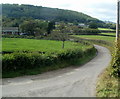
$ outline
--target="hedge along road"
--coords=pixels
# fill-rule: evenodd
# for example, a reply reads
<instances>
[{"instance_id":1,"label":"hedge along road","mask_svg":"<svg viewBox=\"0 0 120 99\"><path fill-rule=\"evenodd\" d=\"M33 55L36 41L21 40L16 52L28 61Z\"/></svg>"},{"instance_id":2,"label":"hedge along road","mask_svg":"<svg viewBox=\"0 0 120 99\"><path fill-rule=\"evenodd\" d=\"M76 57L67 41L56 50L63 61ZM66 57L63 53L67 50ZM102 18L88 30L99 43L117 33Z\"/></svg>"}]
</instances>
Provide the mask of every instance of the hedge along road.
<instances>
[{"instance_id":1,"label":"hedge along road","mask_svg":"<svg viewBox=\"0 0 120 99\"><path fill-rule=\"evenodd\" d=\"M84 65L79 67L68 67L63 69L52 71L38 75L30 76L19 77L15 78L11 78L3 79L2 93L3 97L94 97L95 95L96 83L99 75L109 64L111 60L111 56L109 50L104 47L96 45L95 46L98 51L98 53L96 57Z\"/></svg>"}]
</instances>

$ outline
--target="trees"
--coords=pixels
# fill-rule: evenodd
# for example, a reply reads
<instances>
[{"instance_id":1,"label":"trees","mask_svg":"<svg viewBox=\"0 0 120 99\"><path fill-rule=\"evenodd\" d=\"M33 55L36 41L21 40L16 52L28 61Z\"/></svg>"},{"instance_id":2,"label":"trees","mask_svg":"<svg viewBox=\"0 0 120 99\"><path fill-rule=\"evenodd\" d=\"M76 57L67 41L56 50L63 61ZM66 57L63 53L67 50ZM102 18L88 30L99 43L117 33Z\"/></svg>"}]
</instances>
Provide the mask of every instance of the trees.
<instances>
[{"instance_id":1,"label":"trees","mask_svg":"<svg viewBox=\"0 0 120 99\"><path fill-rule=\"evenodd\" d=\"M91 17L85 14L79 12L67 10L64 10L56 8L51 8L39 6L27 5L25 5L21 4L23 5L11 4L2 4L3 11L3 15L8 17L21 18L23 16L29 18L27 17L32 17L34 19L40 19L50 21L54 20L58 22L59 20L59 22L62 21L66 22L79 23L90 23L88 22L92 21L100 23L104 23L103 22L97 19Z\"/></svg>"},{"instance_id":2,"label":"trees","mask_svg":"<svg viewBox=\"0 0 120 99\"><path fill-rule=\"evenodd\" d=\"M46 35L47 33L48 26L48 22L43 20L28 18L24 17L18 18L11 18L4 16L3 15L2 22L2 26L5 27L19 27L20 31L20 32L27 33L29 35L35 36L38 35L36 36L42 35Z\"/></svg>"},{"instance_id":3,"label":"trees","mask_svg":"<svg viewBox=\"0 0 120 99\"><path fill-rule=\"evenodd\" d=\"M38 20L35 20L36 25L35 30L35 34L36 32L39 36L42 35L47 35L48 23L47 21L40 20L36 19Z\"/></svg>"},{"instance_id":4,"label":"trees","mask_svg":"<svg viewBox=\"0 0 120 99\"><path fill-rule=\"evenodd\" d=\"M97 23L92 22L89 24L89 28L96 29L98 28Z\"/></svg>"},{"instance_id":5,"label":"trees","mask_svg":"<svg viewBox=\"0 0 120 99\"><path fill-rule=\"evenodd\" d=\"M48 23L47 33L50 34L53 29L55 29L55 23L56 22L52 21Z\"/></svg>"},{"instance_id":6,"label":"trees","mask_svg":"<svg viewBox=\"0 0 120 99\"><path fill-rule=\"evenodd\" d=\"M18 27L20 23L20 20L19 20L15 18L9 18L5 16L3 16L2 19L2 23L3 27Z\"/></svg>"},{"instance_id":7,"label":"trees","mask_svg":"<svg viewBox=\"0 0 120 99\"><path fill-rule=\"evenodd\" d=\"M35 22L32 20L28 20L30 21L24 21L20 26L21 31L24 33L28 33L29 35L33 35L34 37L35 27Z\"/></svg>"},{"instance_id":8,"label":"trees","mask_svg":"<svg viewBox=\"0 0 120 99\"><path fill-rule=\"evenodd\" d=\"M55 30L51 33L50 37L51 35L52 39L62 41L62 46L63 50L65 46L65 41L68 40L68 35L65 33L61 33L60 31L56 30Z\"/></svg>"},{"instance_id":9,"label":"trees","mask_svg":"<svg viewBox=\"0 0 120 99\"><path fill-rule=\"evenodd\" d=\"M42 20L52 21L54 20L55 22L59 22L63 21L69 23L67 22L74 23L76 26L79 23L83 23L88 25L88 24L92 22L96 23L99 27L108 28L114 28L115 30L115 23L114 26L112 26L109 24L107 24L107 23L97 19L89 16L85 14L78 12L69 10L65 10L56 8L51 8L39 6L27 5L21 4L23 5L13 4L2 4L2 11L3 16L6 16L8 18L12 18L17 19L17 21L23 17L27 18L26 19L30 18ZM17 26L21 23L20 21L16 23L16 21L14 20L10 20L10 22L7 18L7 20L4 20L3 25L8 26ZM48 30L47 29L48 35L52 29L52 23L50 22Z\"/></svg>"},{"instance_id":10,"label":"trees","mask_svg":"<svg viewBox=\"0 0 120 99\"><path fill-rule=\"evenodd\" d=\"M34 36L45 35L47 31L48 23L46 21L36 20L27 20L23 22L20 26L21 31L24 33L28 33L30 35Z\"/></svg>"},{"instance_id":11,"label":"trees","mask_svg":"<svg viewBox=\"0 0 120 99\"><path fill-rule=\"evenodd\" d=\"M62 45L63 50L65 46L65 41L69 39L68 38L67 29L68 29L66 24L63 22L59 23L59 24L56 29L56 30L53 31L53 35L59 40L63 42Z\"/></svg>"}]
</instances>

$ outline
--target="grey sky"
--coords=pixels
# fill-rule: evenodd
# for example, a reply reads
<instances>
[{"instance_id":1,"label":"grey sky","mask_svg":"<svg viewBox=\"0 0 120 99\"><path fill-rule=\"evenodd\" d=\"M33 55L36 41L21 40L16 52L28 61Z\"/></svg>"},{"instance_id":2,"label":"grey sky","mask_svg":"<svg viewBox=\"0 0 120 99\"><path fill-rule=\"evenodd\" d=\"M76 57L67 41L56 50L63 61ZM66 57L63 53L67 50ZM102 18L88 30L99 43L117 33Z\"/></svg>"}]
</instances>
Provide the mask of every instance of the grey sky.
<instances>
[{"instance_id":1,"label":"grey sky","mask_svg":"<svg viewBox=\"0 0 120 99\"><path fill-rule=\"evenodd\" d=\"M116 20L116 12L117 0L2 0L2 3L7 3L14 4L12 3L19 4L29 4L33 5L42 6L56 8L67 9L76 11L81 12L82 12L96 18L106 21L111 21L115 22Z\"/></svg>"}]
</instances>

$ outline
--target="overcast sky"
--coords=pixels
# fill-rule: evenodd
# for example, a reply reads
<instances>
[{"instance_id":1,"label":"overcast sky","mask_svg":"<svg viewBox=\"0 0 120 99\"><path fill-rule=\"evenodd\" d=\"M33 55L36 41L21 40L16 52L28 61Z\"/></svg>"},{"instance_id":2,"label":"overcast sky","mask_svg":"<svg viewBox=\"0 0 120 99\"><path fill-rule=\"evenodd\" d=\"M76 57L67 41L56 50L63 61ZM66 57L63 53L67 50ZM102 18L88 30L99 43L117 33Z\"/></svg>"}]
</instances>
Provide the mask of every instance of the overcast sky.
<instances>
[{"instance_id":1,"label":"overcast sky","mask_svg":"<svg viewBox=\"0 0 120 99\"><path fill-rule=\"evenodd\" d=\"M82 12L96 18L106 21L111 21L116 22L116 6L117 0L2 0L2 3L7 3L14 4L12 3L19 4L28 4L40 6L49 7L56 8L67 9L76 11L81 12Z\"/></svg>"}]
</instances>

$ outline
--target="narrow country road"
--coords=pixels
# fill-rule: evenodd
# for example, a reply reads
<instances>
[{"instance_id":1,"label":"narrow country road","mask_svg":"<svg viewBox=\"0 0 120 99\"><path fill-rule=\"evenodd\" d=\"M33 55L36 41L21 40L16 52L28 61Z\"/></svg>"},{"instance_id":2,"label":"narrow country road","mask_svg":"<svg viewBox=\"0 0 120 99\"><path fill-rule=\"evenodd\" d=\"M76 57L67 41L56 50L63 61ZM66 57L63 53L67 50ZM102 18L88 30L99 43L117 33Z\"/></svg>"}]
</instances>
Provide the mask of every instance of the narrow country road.
<instances>
[{"instance_id":1,"label":"narrow country road","mask_svg":"<svg viewBox=\"0 0 120 99\"><path fill-rule=\"evenodd\" d=\"M111 58L111 56L109 50L104 47L103 47L96 45L95 46L98 51L98 53L96 57L89 62L82 66L78 67L70 67L58 70L52 71L38 75L31 76L27 76L8 79L3 79L2 87L3 94L2 92L3 97L93 97L95 96L96 82L99 74L109 65Z\"/></svg>"}]
</instances>

